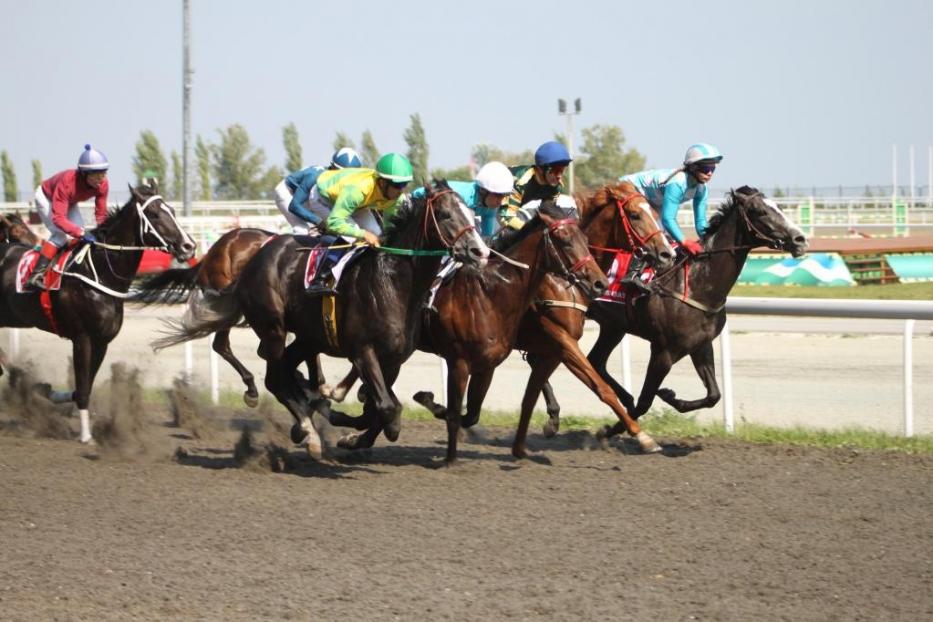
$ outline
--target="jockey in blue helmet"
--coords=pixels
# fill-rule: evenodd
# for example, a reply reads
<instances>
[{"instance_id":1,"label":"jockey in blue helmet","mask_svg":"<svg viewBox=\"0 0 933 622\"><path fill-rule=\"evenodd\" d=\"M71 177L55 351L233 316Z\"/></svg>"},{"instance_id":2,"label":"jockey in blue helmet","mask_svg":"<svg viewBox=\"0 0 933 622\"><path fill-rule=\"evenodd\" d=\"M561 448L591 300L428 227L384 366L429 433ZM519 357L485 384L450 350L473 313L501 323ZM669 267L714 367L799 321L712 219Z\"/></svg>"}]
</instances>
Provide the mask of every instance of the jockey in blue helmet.
<instances>
[{"instance_id":1,"label":"jockey in blue helmet","mask_svg":"<svg viewBox=\"0 0 933 622\"><path fill-rule=\"evenodd\" d=\"M292 227L295 234L305 234L309 232L309 224L315 220L308 210L308 201L311 189L315 184L319 175L326 170L334 170L348 168L362 168L362 162L358 153L350 147L343 147L334 152L327 167L316 165L291 173L276 186L274 193L276 206Z\"/></svg>"},{"instance_id":2,"label":"jockey in blue helmet","mask_svg":"<svg viewBox=\"0 0 933 622\"><path fill-rule=\"evenodd\" d=\"M556 198L565 191L562 185L564 171L573 159L564 145L556 141L548 141L539 146L535 153L535 162L533 166L520 166L511 168L515 180L515 187L505 206L500 212L499 220L501 225L513 229L519 229L535 215L536 209L522 207L530 202Z\"/></svg>"}]
</instances>

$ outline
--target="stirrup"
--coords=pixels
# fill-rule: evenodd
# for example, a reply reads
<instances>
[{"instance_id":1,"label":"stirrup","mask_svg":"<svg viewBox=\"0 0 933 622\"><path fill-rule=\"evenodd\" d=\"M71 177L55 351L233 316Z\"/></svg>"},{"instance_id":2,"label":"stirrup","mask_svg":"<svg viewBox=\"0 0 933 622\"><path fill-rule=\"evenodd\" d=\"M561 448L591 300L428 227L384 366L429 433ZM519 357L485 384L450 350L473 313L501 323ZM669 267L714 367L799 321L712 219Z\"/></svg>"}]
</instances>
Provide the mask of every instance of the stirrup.
<instances>
[{"instance_id":1,"label":"stirrup","mask_svg":"<svg viewBox=\"0 0 933 622\"><path fill-rule=\"evenodd\" d=\"M620 284L631 286L645 294L649 294L653 291L650 285L636 275L632 275L621 279Z\"/></svg>"},{"instance_id":2,"label":"stirrup","mask_svg":"<svg viewBox=\"0 0 933 622\"><path fill-rule=\"evenodd\" d=\"M336 288L326 283L312 282L306 290L306 295L314 296L338 295Z\"/></svg>"},{"instance_id":3,"label":"stirrup","mask_svg":"<svg viewBox=\"0 0 933 622\"><path fill-rule=\"evenodd\" d=\"M27 288L31 288L41 290L45 290L47 289L44 282L46 274L44 270L43 272L39 273L34 273L30 275L25 284Z\"/></svg>"}]
</instances>

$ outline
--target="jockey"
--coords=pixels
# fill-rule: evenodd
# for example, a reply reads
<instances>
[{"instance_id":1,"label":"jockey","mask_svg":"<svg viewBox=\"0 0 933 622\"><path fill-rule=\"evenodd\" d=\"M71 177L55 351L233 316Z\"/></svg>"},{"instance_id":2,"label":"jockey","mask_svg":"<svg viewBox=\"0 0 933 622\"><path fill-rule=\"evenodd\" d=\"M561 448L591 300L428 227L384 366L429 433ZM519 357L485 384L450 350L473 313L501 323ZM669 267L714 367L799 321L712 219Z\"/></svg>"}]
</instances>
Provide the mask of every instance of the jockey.
<instances>
[{"instance_id":1,"label":"jockey","mask_svg":"<svg viewBox=\"0 0 933 622\"><path fill-rule=\"evenodd\" d=\"M497 213L503 202L512 192L514 188L514 178L510 170L503 163L494 161L485 164L478 172L475 180L470 182L456 181L447 181L450 188L456 192L467 206L480 218L481 235L485 238L489 238L495 233ZM425 197L425 187L420 187L411 193L412 197L421 198Z\"/></svg>"},{"instance_id":2,"label":"jockey","mask_svg":"<svg viewBox=\"0 0 933 622\"><path fill-rule=\"evenodd\" d=\"M688 255L695 256L703 250L699 240L686 239L676 220L677 212L681 204L692 200L693 205L695 229L699 238L704 236L707 226L706 212L708 192L707 185L723 156L716 147L705 143L697 143L689 147L685 155L683 166L677 169L655 169L624 176L619 179L633 183L648 200L649 204L660 213L662 226L669 236L681 246ZM633 257L622 283L633 285L645 292L649 289L639 277L645 263Z\"/></svg>"},{"instance_id":3,"label":"jockey","mask_svg":"<svg viewBox=\"0 0 933 622\"><path fill-rule=\"evenodd\" d=\"M313 166L291 173L274 188L275 204L293 230L294 234L308 234L309 223L314 223L314 216L308 212L307 206L311 190L320 174L326 170L334 170L348 168L358 168L362 166L362 162L357 152L353 148L345 147L334 152L327 168L319 165Z\"/></svg>"},{"instance_id":4,"label":"jockey","mask_svg":"<svg viewBox=\"0 0 933 622\"><path fill-rule=\"evenodd\" d=\"M510 168L515 180L515 187L508 199L507 205L499 212L500 225L516 230L520 229L536 214L538 202L533 206L523 207L530 202L555 198L564 192L562 185L563 174L572 159L565 146L555 140L544 143L535 151L535 166L522 166Z\"/></svg>"},{"instance_id":5,"label":"jockey","mask_svg":"<svg viewBox=\"0 0 933 622\"><path fill-rule=\"evenodd\" d=\"M380 211L390 216L398 207L405 188L413 178L412 165L406 157L398 153L388 153L379 159L375 170L363 168L326 171L321 174L311 192L310 201L310 212L316 219L312 224L323 227L329 234L364 240L368 244L378 247L382 229L373 211ZM321 275L308 290L309 294L334 293L331 288L321 286L327 275Z\"/></svg>"},{"instance_id":6,"label":"jockey","mask_svg":"<svg viewBox=\"0 0 933 622\"><path fill-rule=\"evenodd\" d=\"M45 273L51 261L65 244L69 236L91 243L97 242L95 236L86 230L78 205L80 201L95 198L95 217L98 225L107 218L107 200L109 188L107 177L109 163L105 155L88 144L79 158L77 168L65 170L45 180L36 190L35 199L38 215L51 234L50 238L37 248L39 255L34 269L26 284L38 288L44 288L43 282Z\"/></svg>"}]
</instances>

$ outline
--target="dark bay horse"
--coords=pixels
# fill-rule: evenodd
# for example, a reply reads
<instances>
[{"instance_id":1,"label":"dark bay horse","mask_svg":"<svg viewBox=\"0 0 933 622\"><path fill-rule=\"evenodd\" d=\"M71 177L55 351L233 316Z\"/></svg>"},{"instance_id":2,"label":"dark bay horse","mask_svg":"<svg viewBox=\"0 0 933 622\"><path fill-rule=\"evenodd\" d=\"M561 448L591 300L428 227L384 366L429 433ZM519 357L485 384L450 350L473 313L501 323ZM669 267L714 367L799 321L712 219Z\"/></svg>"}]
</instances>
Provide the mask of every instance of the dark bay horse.
<instances>
[{"instance_id":1,"label":"dark bay horse","mask_svg":"<svg viewBox=\"0 0 933 622\"><path fill-rule=\"evenodd\" d=\"M230 331L243 317L234 311L238 306L232 286L249 260L270 240L278 234L255 228L238 228L224 233L194 266L169 269L145 279L129 301L144 304L169 304L187 302L186 314L179 320L168 320L165 335L151 343L156 351L191 340L206 337L213 333L212 348L238 372L246 387L243 398L246 404L251 407L258 405L259 397L253 374L235 357L230 345ZM323 377L318 377L318 383L323 383Z\"/></svg>"},{"instance_id":2,"label":"dark bay horse","mask_svg":"<svg viewBox=\"0 0 933 622\"><path fill-rule=\"evenodd\" d=\"M635 418L646 413L656 395L681 413L712 406L721 398L716 379L712 341L720 334L726 320L725 303L729 292L737 280L751 249L760 246L790 252L795 258L805 254L808 243L802 231L787 218L776 205L756 189L745 186L730 193L721 209L711 217L704 243L704 252L692 260L679 261L672 269L657 275L653 284L654 293L636 300L631 310L622 304L600 301L590 307L589 314L600 326L599 336L588 357L605 381L611 385ZM648 340L651 344L649 364L638 401L610 376L606 366L608 357L627 332ZM659 388L673 365L688 354L707 391L705 398L689 400L679 399L673 390ZM619 425L605 427L599 435L608 436L624 431Z\"/></svg>"},{"instance_id":3,"label":"dark bay horse","mask_svg":"<svg viewBox=\"0 0 933 622\"><path fill-rule=\"evenodd\" d=\"M94 379L110 343L122 327L124 299L137 270L145 247L169 251L179 260L186 260L194 254L195 244L179 225L172 209L150 185L135 188L130 187L131 197L123 207L109 216L94 232L98 240L88 249L83 245L77 246L71 260L65 266L60 290L46 292L32 291L16 293L17 266L21 257L28 249L18 245L0 245L0 325L10 327L35 327L72 340L75 390L71 392L52 392L50 398L60 402L75 401L81 420L81 442L91 442L88 406Z\"/></svg>"},{"instance_id":4,"label":"dark bay horse","mask_svg":"<svg viewBox=\"0 0 933 622\"><path fill-rule=\"evenodd\" d=\"M5 243L15 243L32 247L41 243L41 238L33 232L18 214L12 214L6 215L0 214L0 244Z\"/></svg>"},{"instance_id":5,"label":"dark bay horse","mask_svg":"<svg viewBox=\"0 0 933 622\"><path fill-rule=\"evenodd\" d=\"M451 465L456 459L463 398L469 382L469 400L472 406L483 402L496 367L511 353L520 322L546 274L554 273L571 280L590 297L602 294L608 283L589 251L586 240L575 219L565 217L563 210L550 201L543 201L538 212L502 250L503 258L493 257L483 270L460 269L438 292L434 300L435 312L425 312L419 349L435 353L444 358L449 371L447 385L447 406L433 411L435 415L446 420L448 437L446 462ZM332 412L330 423L364 429L371 424L365 417L352 417Z\"/></svg>"},{"instance_id":6,"label":"dark bay horse","mask_svg":"<svg viewBox=\"0 0 933 622\"><path fill-rule=\"evenodd\" d=\"M349 359L371 389L363 413L376 423L364 434L342 438L340 446L351 448L371 446L381 431L394 443L400 431L401 404L391 389L402 364L414 350L419 336L421 311L429 285L437 273L441 254L452 253L454 258L470 266L484 265L490 252L474 228L469 210L443 180L427 187L426 196L401 209L392 217L382 238L383 250L368 249L345 270L337 297L310 297L305 292L303 267L306 256L292 236L281 236L266 244L244 268L234 288L243 315L260 340L259 354L266 362L265 386L294 416L293 441L306 442L310 455L320 457L322 448L310 416L314 408L323 403L298 383L294 369L301 360L312 360L320 353ZM294 332L296 339L285 351L286 332Z\"/></svg>"}]
</instances>

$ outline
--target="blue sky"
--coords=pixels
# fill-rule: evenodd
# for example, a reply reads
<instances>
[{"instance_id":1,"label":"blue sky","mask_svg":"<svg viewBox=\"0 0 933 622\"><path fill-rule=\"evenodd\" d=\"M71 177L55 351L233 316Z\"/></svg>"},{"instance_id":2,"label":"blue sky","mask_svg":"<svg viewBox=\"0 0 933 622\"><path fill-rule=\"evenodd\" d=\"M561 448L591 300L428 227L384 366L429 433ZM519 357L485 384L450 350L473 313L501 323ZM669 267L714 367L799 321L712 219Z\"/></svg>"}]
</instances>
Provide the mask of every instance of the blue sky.
<instances>
[{"instance_id":1,"label":"blue sky","mask_svg":"<svg viewBox=\"0 0 933 622\"><path fill-rule=\"evenodd\" d=\"M855 186L891 183L891 144L900 145L901 180L906 182L906 146L917 147L917 182L926 183L927 145L933 144L933 3L907 0L896 2L739 2L515 1L444 2L421 0L316 2L192 0L193 132L216 141L218 128L241 122L274 165L285 163L280 128L293 121L299 129L306 165L326 160L338 129L357 139L368 127L381 151L404 150L403 132L413 112L421 114L431 149L431 166L455 167L466 162L471 146L485 141L515 151L534 147L566 127L556 112L556 98L583 98L583 112L575 121L577 129L599 123L622 126L630 145L647 154L649 166L675 166L690 142L712 141L727 155L712 185ZM123 185L131 179L130 165L140 130L152 129L167 152L181 149L181 1L104 0L0 0L4 20L0 30L0 147L12 156L23 192L31 182L30 159L40 158L45 175L73 165L85 142L95 143L112 159L112 182Z\"/></svg>"}]
</instances>

